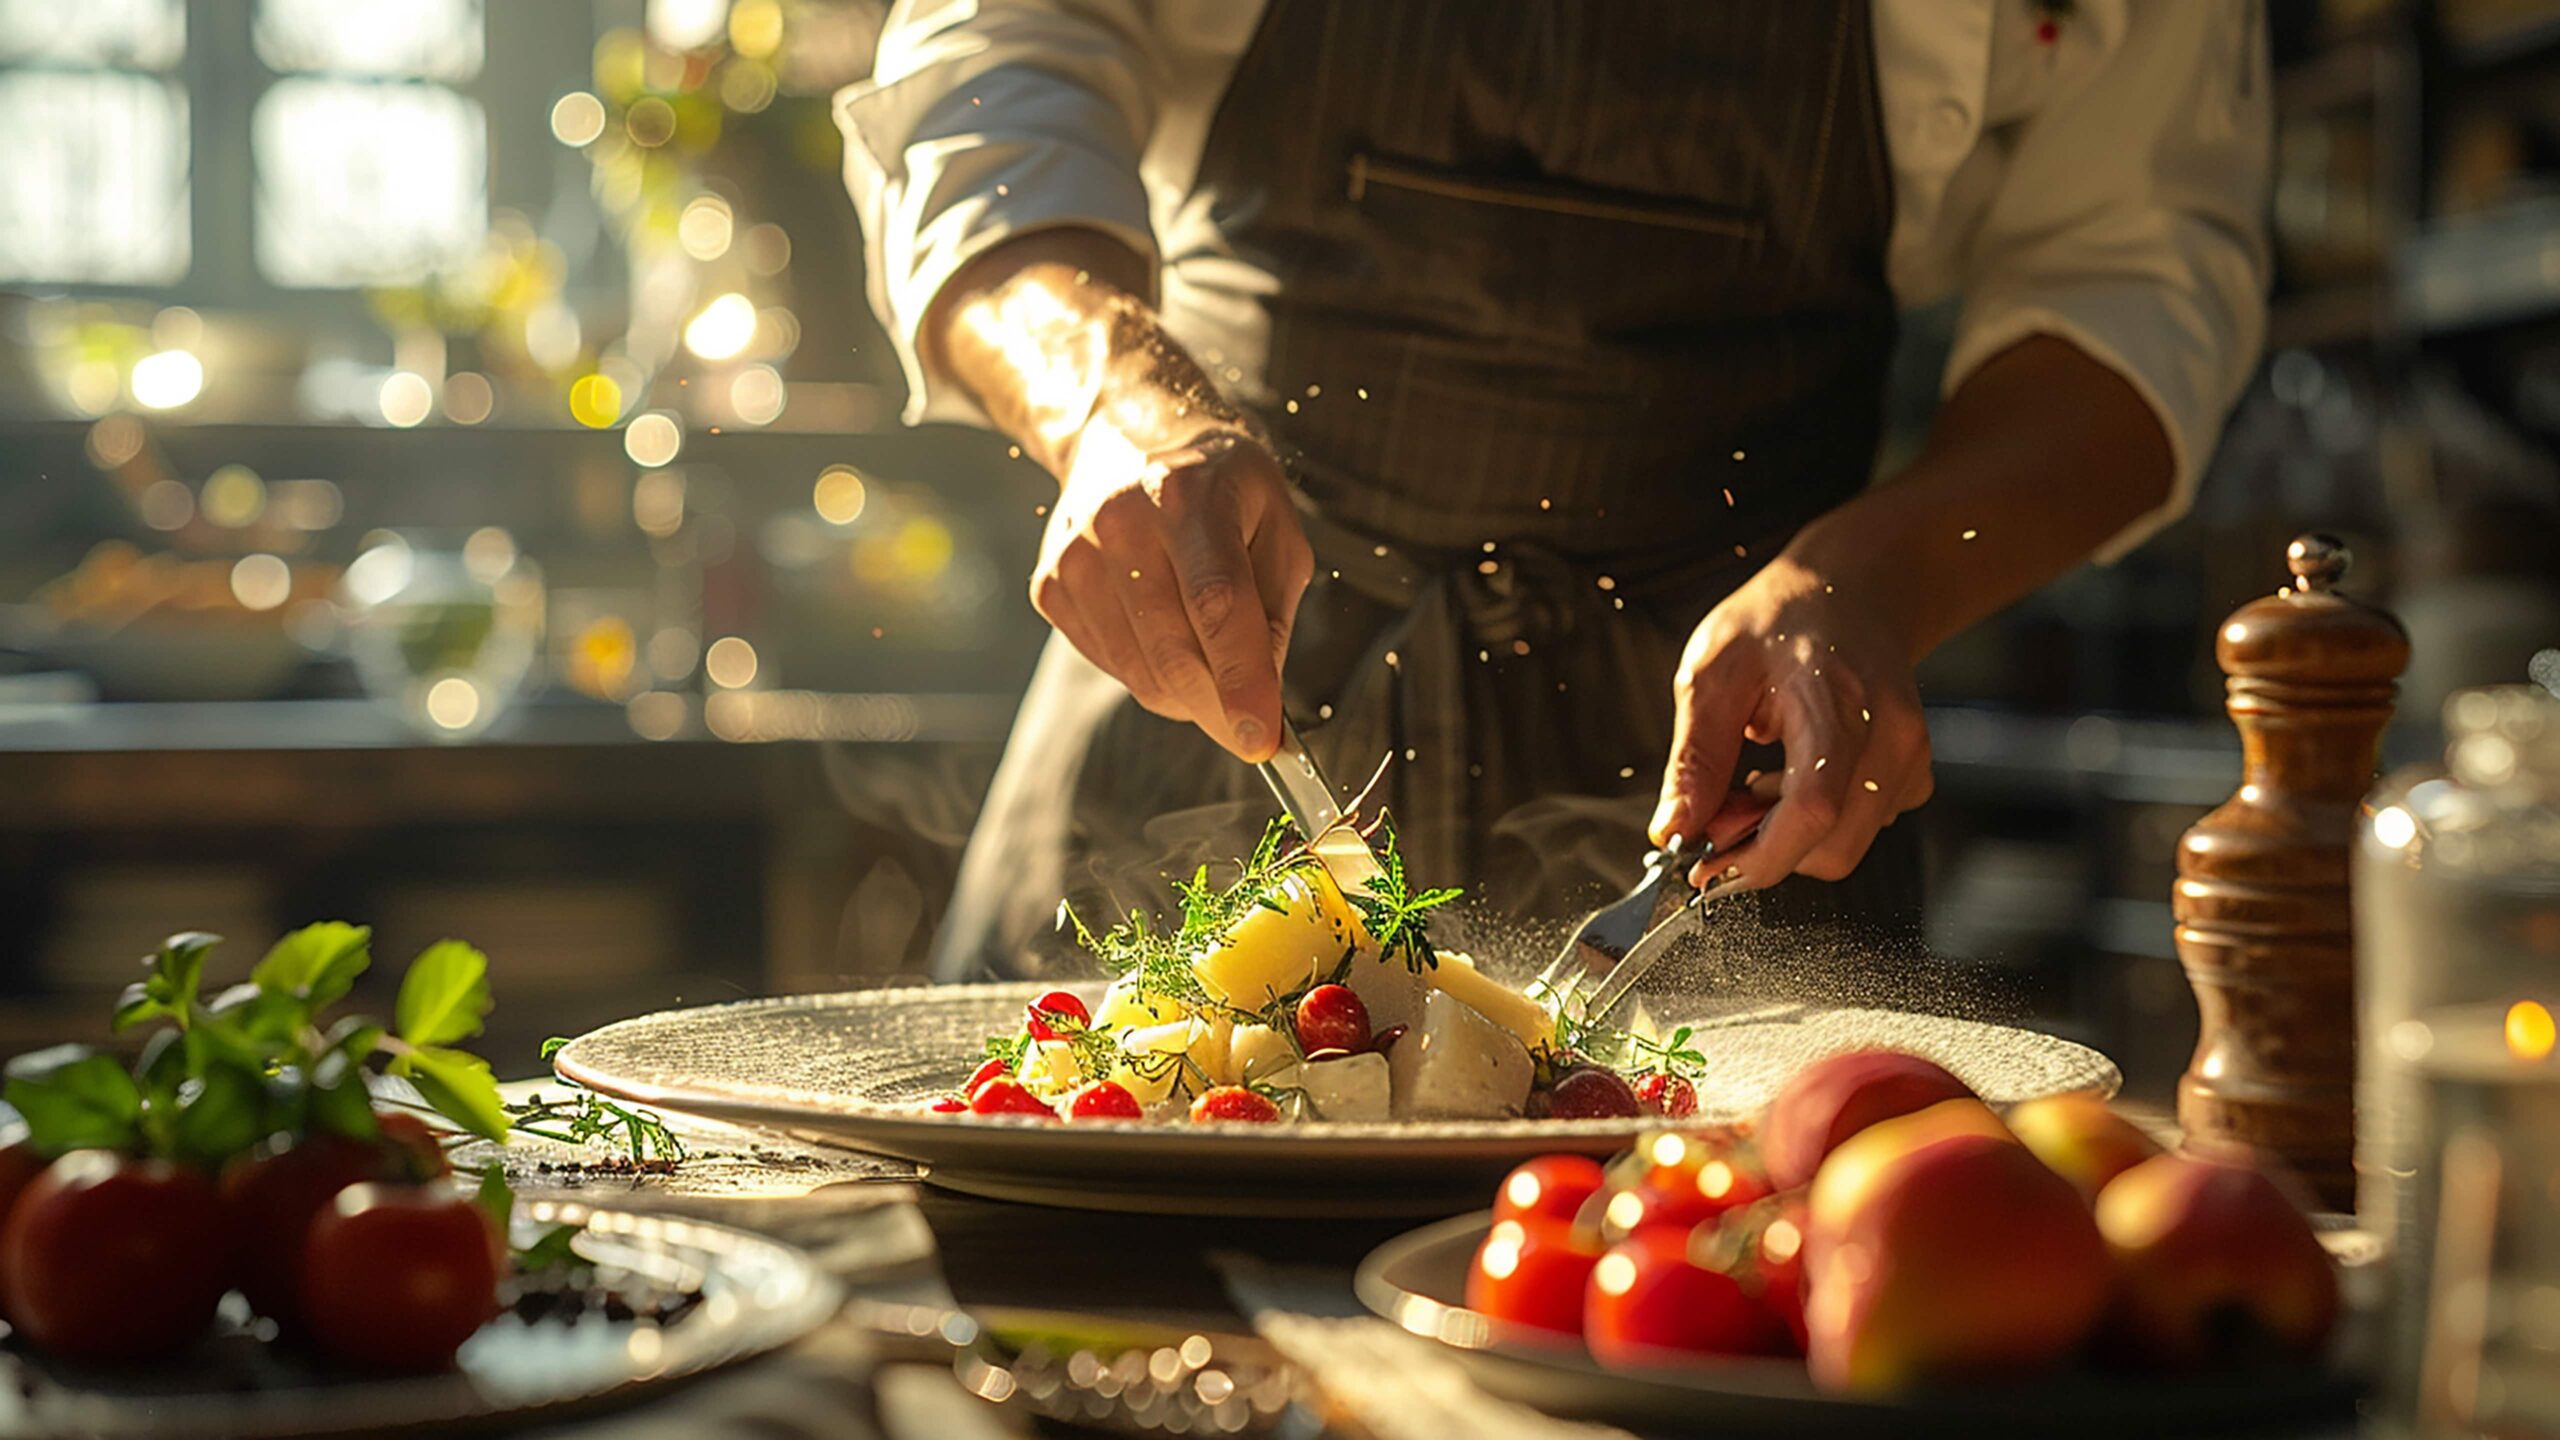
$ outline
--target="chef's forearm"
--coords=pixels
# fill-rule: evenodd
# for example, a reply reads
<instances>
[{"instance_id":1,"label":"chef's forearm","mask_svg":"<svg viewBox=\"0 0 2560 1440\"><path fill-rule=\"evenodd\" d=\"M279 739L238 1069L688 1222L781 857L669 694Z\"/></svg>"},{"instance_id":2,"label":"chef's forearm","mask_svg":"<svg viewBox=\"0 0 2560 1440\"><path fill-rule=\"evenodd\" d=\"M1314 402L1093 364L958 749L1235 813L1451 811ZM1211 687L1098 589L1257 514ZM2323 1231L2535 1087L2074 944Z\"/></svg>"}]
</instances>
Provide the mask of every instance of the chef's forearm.
<instances>
[{"instance_id":1,"label":"chef's forearm","mask_svg":"<svg viewBox=\"0 0 2560 1440\"><path fill-rule=\"evenodd\" d=\"M2080 563L2124 527L2167 501L2175 463L2165 433L2151 408L2125 380L2064 340L2035 335L1993 357L1968 377L1943 406L1923 452L1905 471L1809 525L1788 548L1789 558L1826 577L1827 582L1900 618L1916 660L1956 634Z\"/></svg>"},{"instance_id":2,"label":"chef's forearm","mask_svg":"<svg viewBox=\"0 0 2560 1440\"><path fill-rule=\"evenodd\" d=\"M1164 332L1143 297L1152 290L1144 261L1124 244L1096 230L1060 228L1031 233L992 249L959 270L938 296L921 327L920 344L927 369L966 388L995 424L1056 476L1065 477L1087 429L1099 420L1146 454L1180 444L1208 428L1243 423L1199 367Z\"/></svg>"}]
</instances>

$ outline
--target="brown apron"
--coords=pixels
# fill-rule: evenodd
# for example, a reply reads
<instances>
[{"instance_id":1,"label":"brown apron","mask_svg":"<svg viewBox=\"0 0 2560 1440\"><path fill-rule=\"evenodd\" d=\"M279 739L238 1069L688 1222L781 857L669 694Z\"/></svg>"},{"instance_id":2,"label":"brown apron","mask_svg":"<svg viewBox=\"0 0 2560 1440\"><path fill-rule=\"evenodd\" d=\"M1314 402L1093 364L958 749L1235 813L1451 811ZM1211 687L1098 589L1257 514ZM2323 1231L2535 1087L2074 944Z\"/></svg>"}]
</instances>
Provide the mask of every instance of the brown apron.
<instances>
[{"instance_id":1,"label":"brown apron","mask_svg":"<svg viewBox=\"0 0 2560 1440\"><path fill-rule=\"evenodd\" d=\"M1883 264L1892 212L1866 0L1273 0L1206 137L1197 190L1164 241L1166 324L1263 420L1298 480L1317 566L1287 662L1288 707L1339 784L1355 785L1389 758L1385 796L1420 880L1464 885L1514 916L1561 917L1634 877L1671 733L1670 675L1694 624L1804 524L1867 482L1896 315ZM1246 851L1276 807L1256 774L1192 728L1157 719L1054 635L1039 664L964 863L934 964L945 979L1077 966L1052 926L1061 894L1089 917L1164 905L1164 876ZM1907 832L1888 831L1857 875L1837 885L1791 880L1772 898L1793 911L1902 919L1917 911L1917 864Z\"/></svg>"}]
</instances>

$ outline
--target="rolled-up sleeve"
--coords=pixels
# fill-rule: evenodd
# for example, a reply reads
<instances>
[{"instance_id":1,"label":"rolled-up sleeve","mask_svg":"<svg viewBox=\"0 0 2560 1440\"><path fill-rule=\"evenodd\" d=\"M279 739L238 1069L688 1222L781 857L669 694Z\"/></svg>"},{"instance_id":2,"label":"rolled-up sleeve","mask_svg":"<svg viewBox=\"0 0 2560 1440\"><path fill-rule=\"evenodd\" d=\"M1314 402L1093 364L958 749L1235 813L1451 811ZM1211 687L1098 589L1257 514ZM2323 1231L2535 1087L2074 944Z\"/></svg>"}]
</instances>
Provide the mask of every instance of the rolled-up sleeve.
<instances>
[{"instance_id":1,"label":"rolled-up sleeve","mask_svg":"<svg viewBox=\"0 0 2560 1440\"><path fill-rule=\"evenodd\" d=\"M963 389L927 373L919 358L918 329L936 294L968 260L1009 237L1048 227L1077 225L1115 235L1152 264L1157 254L1140 162L1155 122L1159 54L1143 0L900 0L882 31L872 76L836 97L847 181L864 234L868 297L896 347L909 385L908 423L938 420L985 424L984 414Z\"/></svg>"},{"instance_id":2,"label":"rolled-up sleeve","mask_svg":"<svg viewBox=\"0 0 2560 1440\"><path fill-rule=\"evenodd\" d=\"M2214 3L2137 3L2125 7L2122 38L2096 75L2017 125L1996 190L1962 258L1964 302L1943 383L1950 392L1985 361L2026 336L2045 333L2066 340L2123 377L2155 412L2168 438L2176 472L2169 499L2110 539L2097 558L2116 559L2186 510L2228 412L2252 372L2263 340L2268 259L2262 218L2270 148L2268 79L2257 5Z\"/></svg>"}]
</instances>

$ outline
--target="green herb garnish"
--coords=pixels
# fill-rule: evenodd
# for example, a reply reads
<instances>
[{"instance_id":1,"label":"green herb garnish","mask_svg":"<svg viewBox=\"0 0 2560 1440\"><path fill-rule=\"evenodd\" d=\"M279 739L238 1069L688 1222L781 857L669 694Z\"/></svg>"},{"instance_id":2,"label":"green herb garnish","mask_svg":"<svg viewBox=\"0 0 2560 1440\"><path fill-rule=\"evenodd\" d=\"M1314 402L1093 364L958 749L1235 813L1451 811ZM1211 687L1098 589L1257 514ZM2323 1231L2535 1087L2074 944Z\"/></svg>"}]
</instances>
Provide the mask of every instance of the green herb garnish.
<instances>
[{"instance_id":1,"label":"green herb garnish","mask_svg":"<svg viewBox=\"0 0 2560 1440\"><path fill-rule=\"evenodd\" d=\"M1367 880L1365 895L1348 897L1361 915L1363 925L1387 958L1400 958L1414 974L1437 966L1437 957L1427 935L1427 913L1461 897L1463 891L1450 887L1434 887L1416 893L1409 888L1403 859L1396 844L1393 821L1382 812L1379 827L1382 838L1379 861L1382 873Z\"/></svg>"}]
</instances>

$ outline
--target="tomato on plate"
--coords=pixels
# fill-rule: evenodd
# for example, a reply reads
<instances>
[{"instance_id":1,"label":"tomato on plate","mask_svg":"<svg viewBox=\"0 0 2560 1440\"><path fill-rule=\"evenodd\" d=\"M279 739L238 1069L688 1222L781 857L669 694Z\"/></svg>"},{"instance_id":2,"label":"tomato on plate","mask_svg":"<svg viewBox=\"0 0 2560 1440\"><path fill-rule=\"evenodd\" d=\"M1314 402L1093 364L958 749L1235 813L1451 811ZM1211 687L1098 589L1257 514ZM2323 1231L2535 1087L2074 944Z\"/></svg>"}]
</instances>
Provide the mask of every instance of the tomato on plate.
<instances>
[{"instance_id":1,"label":"tomato on plate","mask_svg":"<svg viewBox=\"0 0 2560 1440\"><path fill-rule=\"evenodd\" d=\"M144 1359L173 1352L201 1334L211 1320L230 1273L233 1239L217 1190L201 1173L170 1161L131 1158L108 1150L81 1150L59 1158L26 1186L0 1230L0 1275L6 1276L11 1321L40 1351L75 1361L108 1362Z\"/></svg>"},{"instance_id":2,"label":"tomato on plate","mask_svg":"<svg viewBox=\"0 0 2560 1440\"><path fill-rule=\"evenodd\" d=\"M1013 1080L996 1079L979 1086L969 1097L969 1108L972 1113L983 1115L1021 1114L1038 1116L1054 1120L1058 1117L1052 1106L1026 1087Z\"/></svg>"},{"instance_id":3,"label":"tomato on plate","mask_svg":"<svg viewBox=\"0 0 2560 1440\"><path fill-rule=\"evenodd\" d=\"M1502 1321L1569 1334L1579 1333L1582 1325L1586 1282L1601 1254L1595 1244L1568 1223L1540 1217L1497 1220L1470 1265L1464 1294L1467 1308Z\"/></svg>"},{"instance_id":4,"label":"tomato on plate","mask_svg":"<svg viewBox=\"0 0 2560 1440\"><path fill-rule=\"evenodd\" d=\"M0 1148L0 1232L5 1232L7 1220L24 1190L47 1168L49 1161L29 1143L22 1141ZM7 1300L8 1282L5 1261L0 1259L0 1321L6 1321L8 1312Z\"/></svg>"},{"instance_id":5,"label":"tomato on plate","mask_svg":"<svg viewBox=\"0 0 2560 1440\"><path fill-rule=\"evenodd\" d=\"M1541 1217L1566 1222L1573 1221L1585 1205L1605 1184L1605 1172L1598 1161L1582 1155L1556 1154L1533 1158L1511 1171L1499 1188L1493 1209L1496 1219Z\"/></svg>"},{"instance_id":6,"label":"tomato on plate","mask_svg":"<svg viewBox=\"0 0 2560 1440\"><path fill-rule=\"evenodd\" d=\"M305 1240L313 1221L343 1188L389 1176L385 1150L373 1143L331 1133L317 1133L293 1140L278 1136L235 1160L223 1171L220 1194L238 1229L237 1266L231 1278L257 1312L288 1328L299 1325L300 1268Z\"/></svg>"},{"instance_id":7,"label":"tomato on plate","mask_svg":"<svg viewBox=\"0 0 2560 1440\"><path fill-rule=\"evenodd\" d=\"M1593 1356L1604 1364L1630 1366L1660 1365L1666 1352L1747 1355L1768 1354L1780 1347L1777 1324L1732 1275L1693 1263L1688 1232L1662 1226L1636 1230L1610 1249L1590 1270L1583 1333Z\"/></svg>"},{"instance_id":8,"label":"tomato on plate","mask_svg":"<svg viewBox=\"0 0 2560 1440\"><path fill-rule=\"evenodd\" d=\"M496 1314L500 1262L482 1210L468 1195L447 1183L408 1186L364 1183L341 1190L311 1224L302 1255L301 1305L311 1340L323 1353L343 1363L370 1370L405 1373L432 1371L449 1365L461 1344Z\"/></svg>"}]
</instances>

